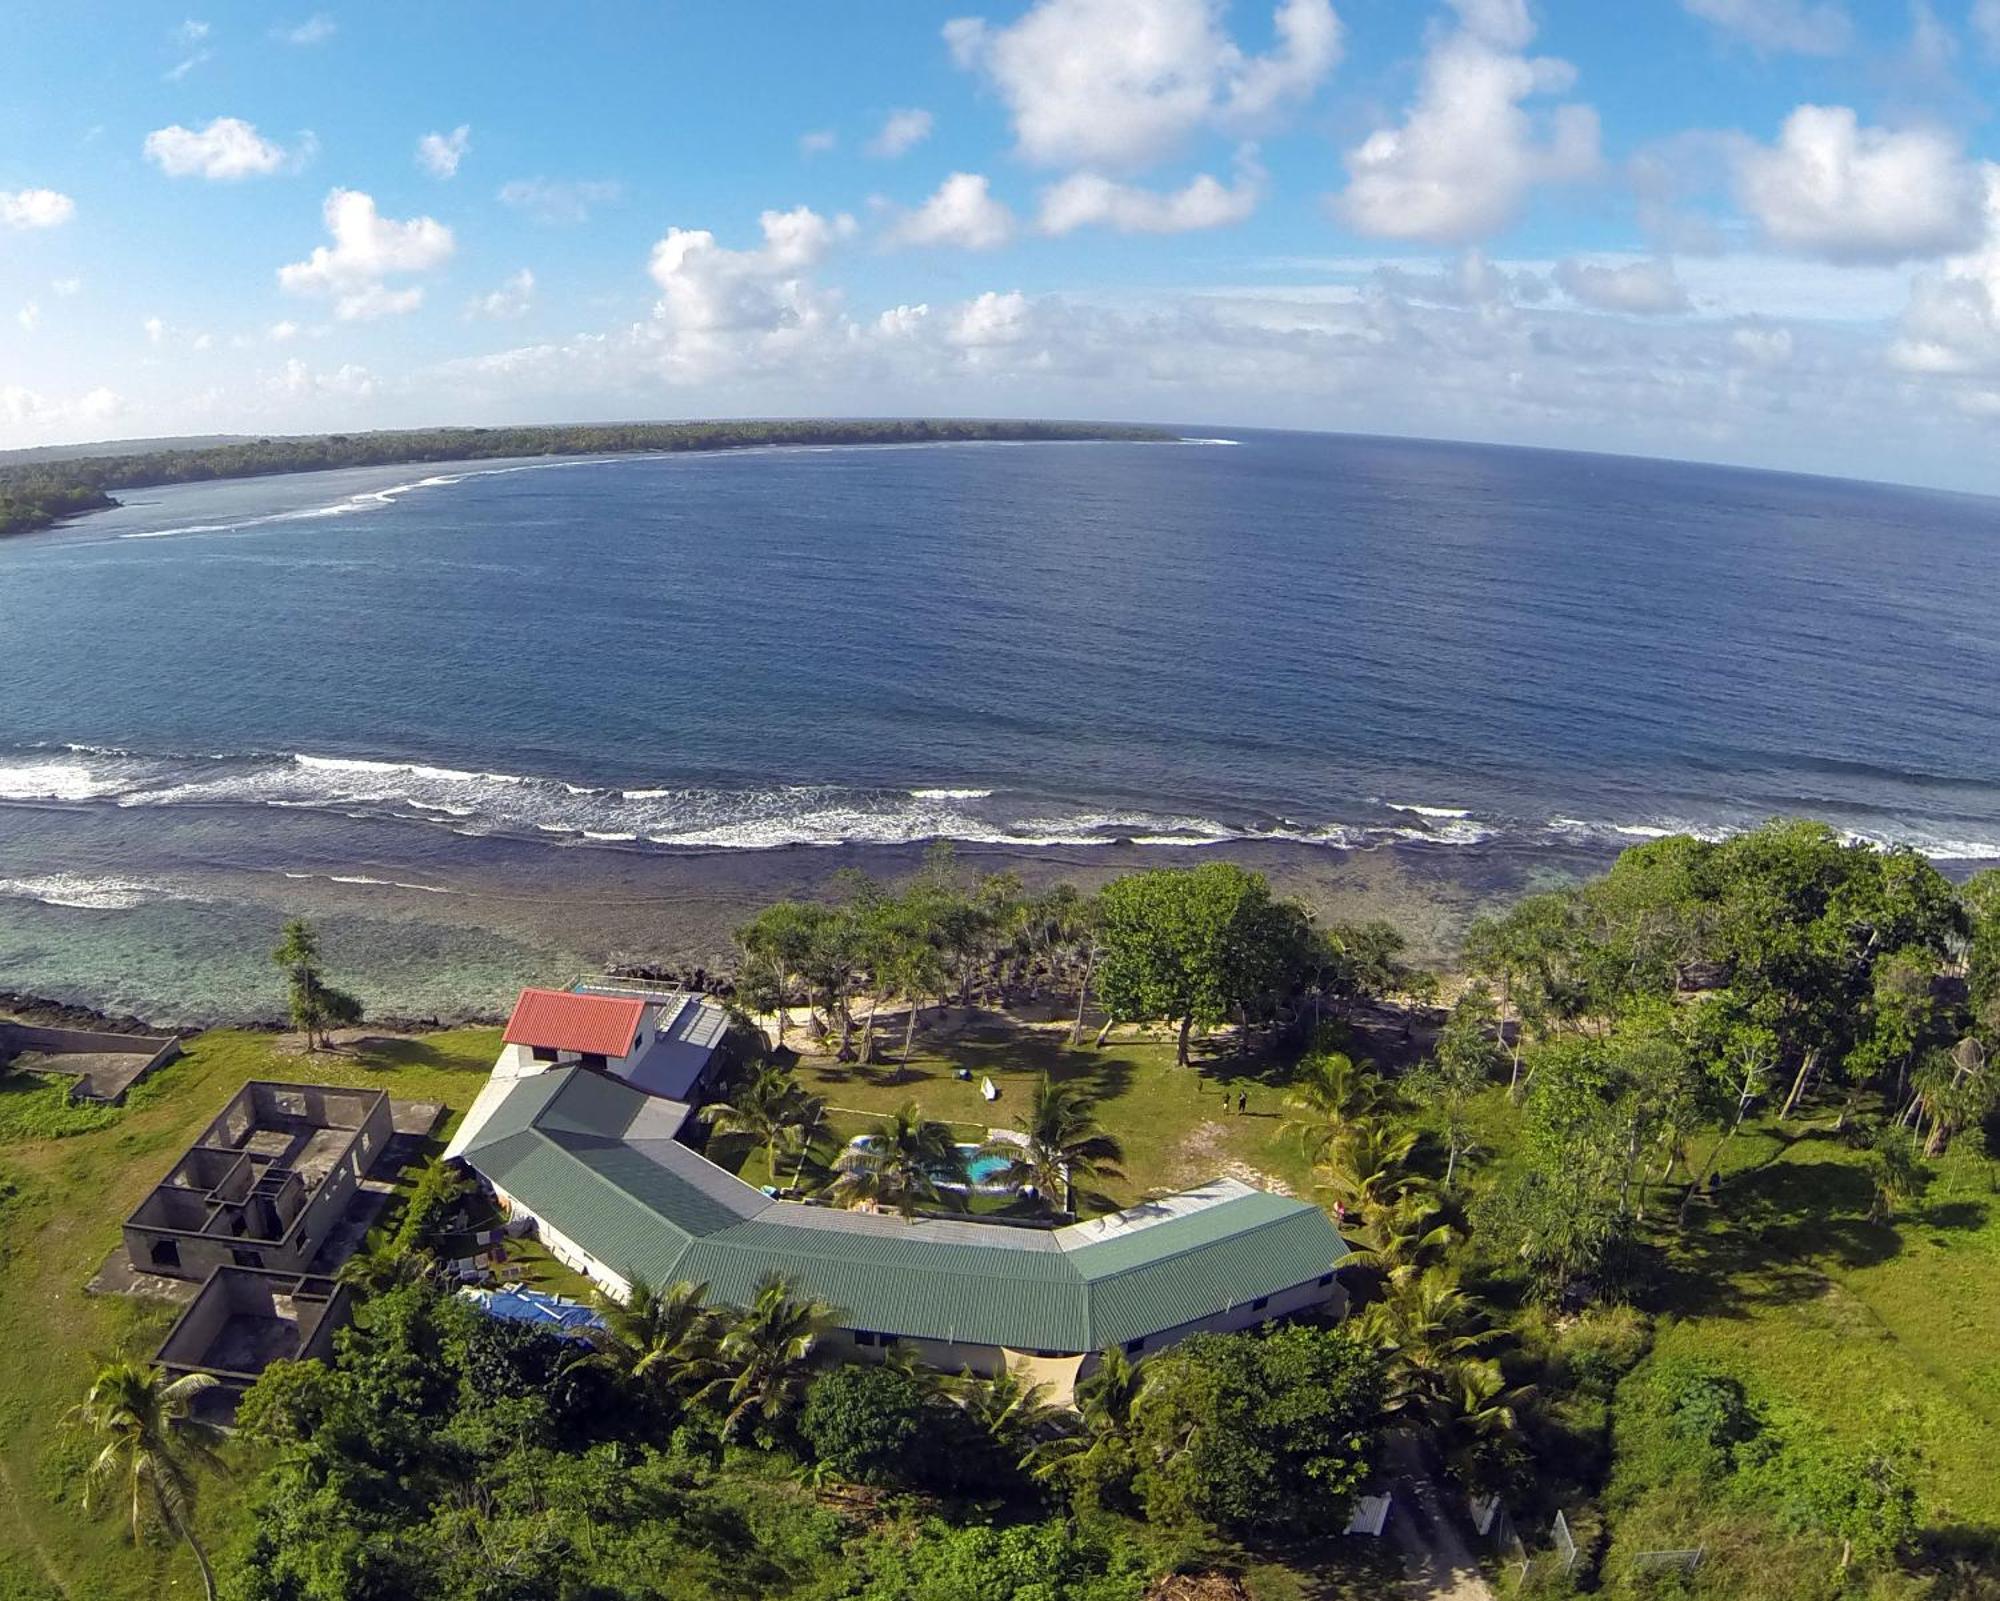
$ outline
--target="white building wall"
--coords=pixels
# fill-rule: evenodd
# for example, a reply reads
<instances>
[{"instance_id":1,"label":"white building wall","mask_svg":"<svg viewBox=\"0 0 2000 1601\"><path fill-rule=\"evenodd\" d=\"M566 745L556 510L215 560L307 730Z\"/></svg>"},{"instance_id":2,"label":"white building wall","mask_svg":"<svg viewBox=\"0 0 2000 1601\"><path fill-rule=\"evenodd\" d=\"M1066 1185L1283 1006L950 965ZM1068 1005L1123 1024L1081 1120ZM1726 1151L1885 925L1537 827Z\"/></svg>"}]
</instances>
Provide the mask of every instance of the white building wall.
<instances>
[{"instance_id":1,"label":"white building wall","mask_svg":"<svg viewBox=\"0 0 2000 1601\"><path fill-rule=\"evenodd\" d=\"M563 1265L588 1277L607 1293L622 1301L630 1296L631 1284L598 1261L541 1217L504 1192L496 1189L496 1198L509 1216L515 1218L527 1217L533 1220L537 1240Z\"/></svg>"}]
</instances>

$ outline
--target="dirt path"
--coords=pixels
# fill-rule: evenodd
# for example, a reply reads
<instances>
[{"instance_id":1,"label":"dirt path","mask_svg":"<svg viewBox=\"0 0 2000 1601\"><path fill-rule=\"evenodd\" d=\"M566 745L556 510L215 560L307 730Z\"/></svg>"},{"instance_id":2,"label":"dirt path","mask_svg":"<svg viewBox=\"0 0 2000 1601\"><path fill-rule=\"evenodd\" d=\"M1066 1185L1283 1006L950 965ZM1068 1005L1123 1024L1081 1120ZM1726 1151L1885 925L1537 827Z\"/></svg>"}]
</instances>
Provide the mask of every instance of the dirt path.
<instances>
[{"instance_id":1,"label":"dirt path","mask_svg":"<svg viewBox=\"0 0 2000 1601\"><path fill-rule=\"evenodd\" d=\"M1404 1556L1405 1578L1401 1593L1411 1601L1495 1601L1495 1595L1444 1503L1436 1484L1423 1473L1415 1449L1406 1437L1394 1434L1389 1441L1389 1459L1398 1472L1394 1487L1394 1506L1387 1531Z\"/></svg>"}]
</instances>

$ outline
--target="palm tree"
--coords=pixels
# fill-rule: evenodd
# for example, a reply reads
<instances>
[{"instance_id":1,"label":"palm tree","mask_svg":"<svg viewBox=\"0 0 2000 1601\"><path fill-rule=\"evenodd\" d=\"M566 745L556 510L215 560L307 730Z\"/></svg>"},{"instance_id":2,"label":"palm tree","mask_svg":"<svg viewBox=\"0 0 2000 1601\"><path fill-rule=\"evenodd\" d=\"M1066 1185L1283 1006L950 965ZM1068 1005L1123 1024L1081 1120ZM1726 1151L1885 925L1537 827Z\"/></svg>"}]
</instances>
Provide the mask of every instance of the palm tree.
<instances>
[{"instance_id":1,"label":"palm tree","mask_svg":"<svg viewBox=\"0 0 2000 1601\"><path fill-rule=\"evenodd\" d=\"M604 1326L593 1338L594 1351L589 1359L611 1369L634 1388L659 1400L695 1396L717 1376L717 1351L721 1319L706 1303L708 1285L682 1280L658 1289L629 1274L630 1296L622 1302L600 1291L595 1298Z\"/></svg>"},{"instance_id":2,"label":"palm tree","mask_svg":"<svg viewBox=\"0 0 2000 1601\"><path fill-rule=\"evenodd\" d=\"M102 1366L82 1402L69 1413L69 1424L103 1443L88 1472L85 1508L100 1490L112 1491L127 1508L132 1539L137 1543L149 1515L187 1544L197 1563L208 1601L215 1600L214 1574L193 1529L198 1470L223 1471L217 1451L223 1431L193 1416L194 1399L218 1382L208 1375L190 1374L169 1381L158 1367L121 1359Z\"/></svg>"},{"instance_id":3,"label":"palm tree","mask_svg":"<svg viewBox=\"0 0 2000 1601\"><path fill-rule=\"evenodd\" d=\"M717 1352L724 1373L706 1389L724 1405L722 1436L732 1439L753 1416L766 1429L782 1423L802 1404L805 1389L818 1362L822 1341L837 1325L837 1312L825 1303L794 1295L788 1282L774 1274L761 1282L752 1302L722 1334Z\"/></svg>"},{"instance_id":4,"label":"palm tree","mask_svg":"<svg viewBox=\"0 0 2000 1601\"><path fill-rule=\"evenodd\" d=\"M1469 1490L1491 1489L1499 1467L1499 1451L1518 1426L1518 1411L1533 1397L1534 1386L1509 1387L1497 1360L1461 1360L1451 1367L1434 1421L1442 1436L1444 1452L1454 1477Z\"/></svg>"},{"instance_id":5,"label":"palm tree","mask_svg":"<svg viewBox=\"0 0 2000 1601\"><path fill-rule=\"evenodd\" d=\"M1064 1196L1063 1210L1074 1211L1076 1182L1121 1177L1122 1145L1095 1120L1093 1099L1080 1085L1057 1083L1044 1073L1033 1093L1026 1120L1025 1140L995 1138L980 1146L979 1156L1004 1159L1008 1164L998 1180L1017 1190L1032 1185L1046 1206L1053 1209L1057 1195Z\"/></svg>"},{"instance_id":6,"label":"palm tree","mask_svg":"<svg viewBox=\"0 0 2000 1601\"><path fill-rule=\"evenodd\" d=\"M1101 1352L1099 1368L1076 1386L1075 1398L1080 1427L1056 1433L1031 1448L1024 1465L1037 1480L1066 1479L1078 1484L1115 1481L1130 1462L1133 1412L1145 1379L1119 1346Z\"/></svg>"},{"instance_id":7,"label":"palm tree","mask_svg":"<svg viewBox=\"0 0 2000 1601\"><path fill-rule=\"evenodd\" d=\"M338 1281L364 1296L378 1294L420 1277L427 1263L425 1256L400 1245L389 1231L379 1228L368 1229L360 1248L341 1265L336 1274Z\"/></svg>"},{"instance_id":8,"label":"palm tree","mask_svg":"<svg viewBox=\"0 0 2000 1601\"><path fill-rule=\"evenodd\" d=\"M843 1150L835 1162L836 1174L830 1192L835 1201L845 1206L895 1207L907 1221L913 1218L920 1205L962 1202L963 1187L969 1182L965 1162L948 1124L924 1119L919 1104L912 1099L875 1125L872 1131ZM944 1189L947 1182L962 1186L957 1192Z\"/></svg>"},{"instance_id":9,"label":"palm tree","mask_svg":"<svg viewBox=\"0 0 2000 1601\"><path fill-rule=\"evenodd\" d=\"M1322 1187L1334 1193L1343 1204L1356 1208L1365 1219L1389 1207L1406 1194L1428 1188L1427 1180L1409 1171L1408 1162L1419 1138L1415 1130L1390 1130L1378 1123L1355 1123L1343 1130L1328 1146L1319 1165Z\"/></svg>"},{"instance_id":10,"label":"palm tree","mask_svg":"<svg viewBox=\"0 0 2000 1601\"><path fill-rule=\"evenodd\" d=\"M1410 1190L1369 1217L1363 1246L1344 1258L1342 1265L1370 1268L1384 1275L1391 1285L1403 1285L1427 1268L1434 1265L1460 1236L1460 1230L1448 1220L1430 1195L1421 1190Z\"/></svg>"},{"instance_id":11,"label":"palm tree","mask_svg":"<svg viewBox=\"0 0 2000 1601\"><path fill-rule=\"evenodd\" d=\"M1455 1270L1434 1266L1396 1289L1388 1299L1368 1306L1357 1321L1358 1332L1389 1354L1392 1389L1390 1408L1433 1417L1456 1381L1456 1369L1469 1357L1498 1337L1493 1330L1481 1327L1485 1317L1478 1301L1462 1288Z\"/></svg>"},{"instance_id":12,"label":"palm tree","mask_svg":"<svg viewBox=\"0 0 2000 1601\"><path fill-rule=\"evenodd\" d=\"M711 1103L702 1109L700 1116L716 1134L749 1136L766 1154L767 1184L776 1187L775 1161L780 1146L790 1146L806 1128L817 1122L823 1107L801 1087L789 1070L765 1063L731 1101Z\"/></svg>"},{"instance_id":13,"label":"palm tree","mask_svg":"<svg viewBox=\"0 0 2000 1601\"><path fill-rule=\"evenodd\" d=\"M1319 1160L1335 1140L1376 1105L1380 1095L1376 1086L1346 1053L1330 1050L1313 1053L1302 1062L1283 1102L1292 1115L1281 1125L1280 1136L1295 1140L1309 1160Z\"/></svg>"},{"instance_id":14,"label":"palm tree","mask_svg":"<svg viewBox=\"0 0 2000 1601\"><path fill-rule=\"evenodd\" d=\"M1074 1413L1050 1403L1046 1384L1026 1382L1010 1370L988 1380L967 1372L951 1383L950 1390L962 1410L977 1423L999 1451L1026 1471L1037 1462L1037 1449L1058 1438L1075 1433Z\"/></svg>"}]
</instances>

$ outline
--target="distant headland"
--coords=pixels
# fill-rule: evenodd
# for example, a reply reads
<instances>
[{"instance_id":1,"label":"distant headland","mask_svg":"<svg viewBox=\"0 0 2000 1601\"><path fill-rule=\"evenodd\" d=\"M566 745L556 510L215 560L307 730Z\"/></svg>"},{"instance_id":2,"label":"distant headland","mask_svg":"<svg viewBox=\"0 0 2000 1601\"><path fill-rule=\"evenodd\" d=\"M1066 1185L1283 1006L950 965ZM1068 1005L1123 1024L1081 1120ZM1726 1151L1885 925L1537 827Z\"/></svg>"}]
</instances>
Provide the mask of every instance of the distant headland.
<instances>
[{"instance_id":1,"label":"distant headland","mask_svg":"<svg viewBox=\"0 0 2000 1601\"><path fill-rule=\"evenodd\" d=\"M1168 430L1124 425L1033 420L949 419L808 419L499 427L460 427L264 438L145 451L42 459L0 466L0 536L40 530L72 516L116 506L111 491L182 483L406 463L523 457L724 450L775 446L1048 441L1166 441L1177 437Z\"/></svg>"}]
</instances>

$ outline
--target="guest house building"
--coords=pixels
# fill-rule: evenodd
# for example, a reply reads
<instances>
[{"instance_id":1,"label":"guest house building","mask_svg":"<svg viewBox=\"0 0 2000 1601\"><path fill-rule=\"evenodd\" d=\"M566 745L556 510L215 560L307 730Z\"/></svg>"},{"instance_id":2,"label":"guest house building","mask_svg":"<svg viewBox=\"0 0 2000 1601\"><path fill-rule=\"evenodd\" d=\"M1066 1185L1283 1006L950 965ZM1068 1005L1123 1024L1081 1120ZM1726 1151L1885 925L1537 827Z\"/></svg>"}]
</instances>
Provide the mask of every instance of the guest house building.
<instances>
[{"instance_id":1,"label":"guest house building","mask_svg":"<svg viewBox=\"0 0 2000 1601\"><path fill-rule=\"evenodd\" d=\"M1063 1228L1031 1228L957 1218L903 1218L775 1198L711 1162L685 1142L706 1070L685 1059L655 1074L635 1069L661 1039L657 1017L646 1045L647 1008L677 1021L685 1010L631 995L529 990L513 1015L500 1061L447 1151L481 1176L511 1215L531 1217L550 1252L621 1299L634 1283L705 1282L714 1300L745 1305L771 1275L840 1310L839 1347L864 1358L900 1341L924 1364L945 1371L1026 1371L1064 1399L1102 1351L1116 1346L1138 1357L1201 1330L1234 1330L1314 1308L1345 1309L1335 1270L1348 1248L1321 1208L1226 1178Z\"/></svg>"}]
</instances>

